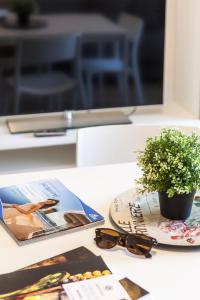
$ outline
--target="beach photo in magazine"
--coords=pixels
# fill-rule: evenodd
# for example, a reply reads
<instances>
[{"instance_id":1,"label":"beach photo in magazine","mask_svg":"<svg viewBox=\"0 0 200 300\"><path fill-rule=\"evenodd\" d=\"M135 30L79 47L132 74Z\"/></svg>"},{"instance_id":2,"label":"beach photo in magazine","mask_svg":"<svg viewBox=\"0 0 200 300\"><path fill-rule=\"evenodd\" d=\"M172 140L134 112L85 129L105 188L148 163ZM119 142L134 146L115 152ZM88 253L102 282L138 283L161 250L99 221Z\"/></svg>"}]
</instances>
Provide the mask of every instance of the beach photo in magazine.
<instances>
[{"instance_id":1,"label":"beach photo in magazine","mask_svg":"<svg viewBox=\"0 0 200 300\"><path fill-rule=\"evenodd\" d=\"M57 232L91 224L92 223L102 221L103 217L84 203L74 194L70 191L57 179L49 179L47 180L43 180L2 188L0 190L0 218L9 231L18 241L24 241Z\"/></svg>"}]
</instances>

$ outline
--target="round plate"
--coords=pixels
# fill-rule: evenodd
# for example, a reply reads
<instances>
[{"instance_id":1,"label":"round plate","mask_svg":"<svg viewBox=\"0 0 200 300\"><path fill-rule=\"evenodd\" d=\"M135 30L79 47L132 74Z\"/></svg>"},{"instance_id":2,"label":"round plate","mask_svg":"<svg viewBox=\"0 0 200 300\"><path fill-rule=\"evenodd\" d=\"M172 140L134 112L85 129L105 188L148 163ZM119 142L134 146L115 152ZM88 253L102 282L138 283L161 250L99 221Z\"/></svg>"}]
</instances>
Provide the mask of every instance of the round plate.
<instances>
[{"instance_id":1,"label":"round plate","mask_svg":"<svg viewBox=\"0 0 200 300\"><path fill-rule=\"evenodd\" d=\"M166 219L160 215L159 201L157 193L152 193L141 195L138 194L134 188L121 194L115 198L111 205L110 212L111 217L115 224L122 229L130 233L139 233L146 234L155 238L156 238L159 244L178 246L200 246L200 202L199 197L196 197L193 203L192 211L190 217L184 221L170 220Z\"/></svg>"}]
</instances>

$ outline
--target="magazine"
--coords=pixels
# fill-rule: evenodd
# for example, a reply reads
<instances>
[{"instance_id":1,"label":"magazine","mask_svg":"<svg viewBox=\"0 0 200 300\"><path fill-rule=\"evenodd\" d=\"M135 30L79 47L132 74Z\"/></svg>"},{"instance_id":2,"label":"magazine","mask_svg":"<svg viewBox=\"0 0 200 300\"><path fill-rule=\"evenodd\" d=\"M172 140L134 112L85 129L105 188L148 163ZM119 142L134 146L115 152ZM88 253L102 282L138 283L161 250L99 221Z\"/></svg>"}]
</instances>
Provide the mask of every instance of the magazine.
<instances>
[{"instance_id":1,"label":"magazine","mask_svg":"<svg viewBox=\"0 0 200 300\"><path fill-rule=\"evenodd\" d=\"M2 275L0 275L0 299L9 300L17 299L30 300L72 300L66 292L72 292L71 286L68 290L65 286L71 283L75 284L81 281L85 281L82 285L82 291L88 289L95 288L96 283L91 287L87 282L88 279L96 279L107 276L103 283L107 285L114 285L117 289L117 279L110 281L108 275L111 275L111 272L100 256L96 256L84 247L80 247L70 251L48 259L14 272ZM138 285L127 278L123 278L119 282L126 292L128 297L122 299L141 300L146 300L149 293ZM74 286L73 290L78 289L80 294L80 286ZM118 288L118 296L124 292ZM101 282L97 282L99 287L100 283Z\"/></svg>"},{"instance_id":2,"label":"magazine","mask_svg":"<svg viewBox=\"0 0 200 300\"><path fill-rule=\"evenodd\" d=\"M85 227L98 224L103 223L104 219L100 214L87 205L78 197L73 193L61 182L57 178L45 179L17 185L0 188L0 218L4 226L12 235L19 244L28 241L33 240L57 233Z\"/></svg>"},{"instance_id":3,"label":"magazine","mask_svg":"<svg viewBox=\"0 0 200 300\"><path fill-rule=\"evenodd\" d=\"M96 255L86 248L84 247L79 247L69 251L41 261L35 263L17 271L11 273L0 275L0 295L0 299L22 299L27 300L36 299L38 300L49 299L57 300L61 299L68 300L67 296L62 288L62 282L65 283L76 282L84 279L84 275L88 279L94 278L99 276L103 274L108 275L111 273L105 264L99 266L100 261L95 265L96 269L94 275L89 271L82 274L82 277L80 273L70 277L69 271L73 265L73 274L74 274L81 269L77 269L78 263L85 262L84 265L87 265L87 270L89 269L90 263L88 265L88 261L95 259ZM49 266L58 265L63 263L66 271L67 269L68 282L66 276L64 282L61 275L60 277L61 281L56 281L56 278L54 276L54 283L60 285L59 287L50 287L49 290L45 288L45 281L51 280L52 276L52 270L47 269L47 276L42 277L42 272L39 271L40 276L38 282L33 284L31 286L25 288L26 283L23 278L25 276L32 276L32 272L20 272L25 270L40 269ZM138 285L127 278L122 278L119 282L123 287L125 289L131 300L146 300L150 293ZM13 290L20 286L24 288ZM38 284L41 289L37 290ZM15 283L16 277L18 284ZM104 266L106 269L102 270ZM10 284L12 284L12 289L10 285ZM37 291L33 291L34 288ZM3 286L3 291L1 288ZM20 281L17 279L20 278Z\"/></svg>"},{"instance_id":4,"label":"magazine","mask_svg":"<svg viewBox=\"0 0 200 300\"><path fill-rule=\"evenodd\" d=\"M75 282L85 279L85 280L111 274L111 273L107 266L104 262L102 258L98 256L93 256L86 260L79 261L66 263L56 264L51 265L43 267L21 270L6 274L0 276L0 299L9 300L17 299L22 299L27 300L34 299L47 299L51 300L68 299L64 290L63 285L68 283Z\"/></svg>"},{"instance_id":5,"label":"magazine","mask_svg":"<svg viewBox=\"0 0 200 300\"><path fill-rule=\"evenodd\" d=\"M77 248L76 248L67 252L62 253L58 255L51 257L35 263L31 265L25 267L19 270L24 270L29 269L38 268L46 266L64 263L81 262L79 261L87 260L91 258L96 257L91 251L86 248L82 246ZM0 277L1 279L1 274Z\"/></svg>"},{"instance_id":6,"label":"magazine","mask_svg":"<svg viewBox=\"0 0 200 300\"><path fill-rule=\"evenodd\" d=\"M38 268L42 266L46 266L61 263L65 263L69 262L87 260L90 258L95 257L95 254L88 250L87 248L83 247L79 247L77 248L72 250L53 257L44 260L28 266L22 269L22 270L27 269ZM119 281L120 283L126 291L131 299L131 300L135 300L139 299L143 300L150 299L150 293L146 290L127 278L124 278Z\"/></svg>"}]
</instances>

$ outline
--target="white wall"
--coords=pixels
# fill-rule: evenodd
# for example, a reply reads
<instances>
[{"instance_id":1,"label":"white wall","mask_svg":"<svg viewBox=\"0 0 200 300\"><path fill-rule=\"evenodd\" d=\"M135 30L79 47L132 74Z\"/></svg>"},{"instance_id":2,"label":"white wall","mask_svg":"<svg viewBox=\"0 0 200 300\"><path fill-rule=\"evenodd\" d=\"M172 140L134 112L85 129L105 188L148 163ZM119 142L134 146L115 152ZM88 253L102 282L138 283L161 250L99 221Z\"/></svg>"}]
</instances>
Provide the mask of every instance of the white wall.
<instances>
[{"instance_id":1,"label":"white wall","mask_svg":"<svg viewBox=\"0 0 200 300\"><path fill-rule=\"evenodd\" d=\"M200 96L200 21L200 0L168 0L167 5L167 13L166 46L166 58L165 81L165 103L169 100L173 100L182 105L189 112L199 119L200 115L200 106L199 102Z\"/></svg>"},{"instance_id":2,"label":"white wall","mask_svg":"<svg viewBox=\"0 0 200 300\"><path fill-rule=\"evenodd\" d=\"M167 0L166 9L166 19L165 40L165 70L164 79L165 77L164 101L165 103L170 100L170 101L174 101L175 87L174 83L175 73L174 64L175 66L175 30L174 30L176 26L176 0Z\"/></svg>"}]
</instances>

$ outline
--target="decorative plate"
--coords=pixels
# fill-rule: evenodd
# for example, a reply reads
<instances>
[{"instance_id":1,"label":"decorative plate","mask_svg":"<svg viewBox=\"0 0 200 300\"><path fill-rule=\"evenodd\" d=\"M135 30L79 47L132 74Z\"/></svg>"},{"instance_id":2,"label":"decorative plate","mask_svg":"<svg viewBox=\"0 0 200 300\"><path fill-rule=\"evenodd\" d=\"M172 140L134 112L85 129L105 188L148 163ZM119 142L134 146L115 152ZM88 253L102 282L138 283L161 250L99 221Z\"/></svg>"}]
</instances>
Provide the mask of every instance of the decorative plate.
<instances>
[{"instance_id":1,"label":"decorative plate","mask_svg":"<svg viewBox=\"0 0 200 300\"><path fill-rule=\"evenodd\" d=\"M110 212L111 217L115 224L122 229L130 233L140 233L149 235L157 239L158 243L161 244L177 246L200 246L200 198L196 195L193 205L191 214L189 218L183 221L181 220L169 220L162 217L160 213L159 202L157 193L152 193L141 195L137 193L136 189L131 189L121 194L115 198L111 205Z\"/></svg>"}]
</instances>

